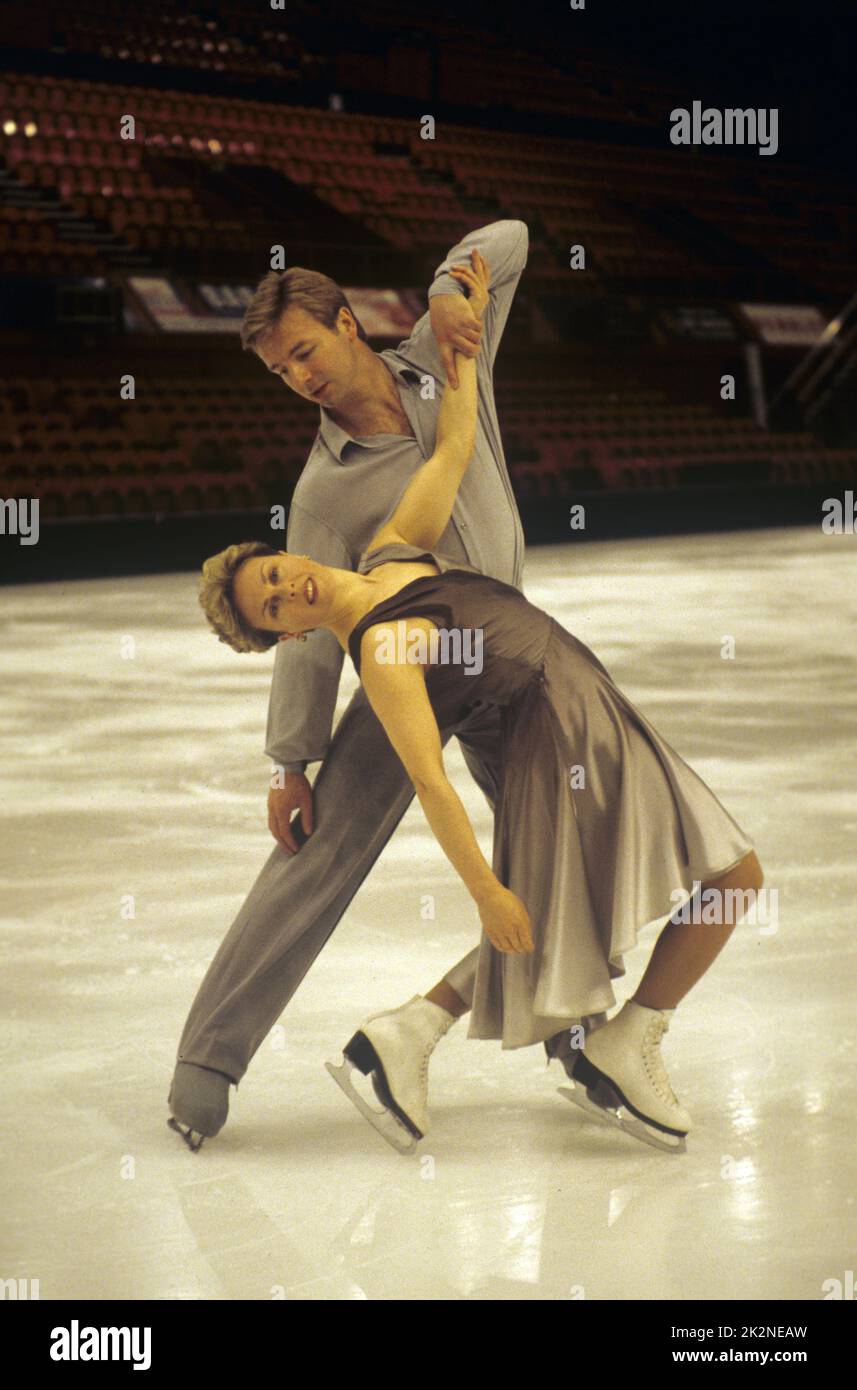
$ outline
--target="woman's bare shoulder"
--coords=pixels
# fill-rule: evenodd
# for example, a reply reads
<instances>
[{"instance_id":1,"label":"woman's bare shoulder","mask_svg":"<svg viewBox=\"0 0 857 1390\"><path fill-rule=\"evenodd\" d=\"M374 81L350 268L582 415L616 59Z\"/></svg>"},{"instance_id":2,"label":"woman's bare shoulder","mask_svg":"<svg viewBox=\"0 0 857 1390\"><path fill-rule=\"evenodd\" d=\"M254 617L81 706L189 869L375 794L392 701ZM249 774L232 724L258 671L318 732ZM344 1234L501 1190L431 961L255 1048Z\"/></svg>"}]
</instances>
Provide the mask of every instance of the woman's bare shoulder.
<instances>
[{"instance_id":1,"label":"woman's bare shoulder","mask_svg":"<svg viewBox=\"0 0 857 1390\"><path fill-rule=\"evenodd\" d=\"M370 664L370 669L411 666L423 669L430 664L418 640L430 641L432 632L437 631L437 625L431 618L421 615L401 615L392 619L382 619L368 626L361 635L360 646L361 678L365 676L364 658L369 654L376 655L376 661Z\"/></svg>"}]
</instances>

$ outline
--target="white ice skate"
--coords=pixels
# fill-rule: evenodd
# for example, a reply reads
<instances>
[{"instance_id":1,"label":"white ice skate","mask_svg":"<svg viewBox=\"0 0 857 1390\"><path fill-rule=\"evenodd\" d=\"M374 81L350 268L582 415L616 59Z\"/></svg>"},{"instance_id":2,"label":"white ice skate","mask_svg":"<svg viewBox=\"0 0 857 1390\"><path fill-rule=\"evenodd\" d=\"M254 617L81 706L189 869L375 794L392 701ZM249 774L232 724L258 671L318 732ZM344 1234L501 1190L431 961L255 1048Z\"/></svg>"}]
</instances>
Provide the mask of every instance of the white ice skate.
<instances>
[{"instance_id":1,"label":"white ice skate","mask_svg":"<svg viewBox=\"0 0 857 1390\"><path fill-rule=\"evenodd\" d=\"M428 1128L428 1062L435 1045L456 1020L452 1014L418 994L398 1009L370 1016L345 1047L341 1065L325 1062L326 1069L361 1113L392 1147L401 1153L412 1153ZM350 1076L354 1067L371 1078L373 1090L384 1109L373 1108L354 1087Z\"/></svg>"},{"instance_id":2,"label":"white ice skate","mask_svg":"<svg viewBox=\"0 0 857 1390\"><path fill-rule=\"evenodd\" d=\"M686 1152L686 1135L692 1127L691 1116L679 1103L672 1090L660 1051L660 1043L675 1010L651 1010L629 999L615 1017L586 1039L585 1048L574 1065L571 1085L558 1088L560 1093L590 1114L659 1149L675 1153Z\"/></svg>"}]
</instances>

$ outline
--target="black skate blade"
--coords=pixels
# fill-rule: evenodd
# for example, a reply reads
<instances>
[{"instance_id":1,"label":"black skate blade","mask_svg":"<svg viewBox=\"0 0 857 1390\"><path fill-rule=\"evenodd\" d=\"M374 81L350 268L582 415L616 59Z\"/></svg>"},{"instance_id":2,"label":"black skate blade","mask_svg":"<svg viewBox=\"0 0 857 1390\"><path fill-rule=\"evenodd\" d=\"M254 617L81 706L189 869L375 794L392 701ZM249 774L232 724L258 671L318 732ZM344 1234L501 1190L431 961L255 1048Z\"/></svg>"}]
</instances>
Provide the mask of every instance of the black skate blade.
<instances>
[{"instance_id":1,"label":"black skate blade","mask_svg":"<svg viewBox=\"0 0 857 1390\"><path fill-rule=\"evenodd\" d=\"M370 1076L373 1089L378 1099L384 1107L392 1112L408 1132L417 1140L421 1140L424 1136L408 1115L397 1103L391 1092L382 1063L374 1047L365 1035L358 1031L352 1038L343 1050L343 1056L364 1075Z\"/></svg>"},{"instance_id":2,"label":"black skate blade","mask_svg":"<svg viewBox=\"0 0 857 1390\"><path fill-rule=\"evenodd\" d=\"M575 1065L572 1077L573 1083L584 1085L590 1099L599 1106L617 1110L623 1108L648 1128L655 1130L666 1138L684 1139L687 1135L684 1131L665 1125L644 1114L629 1101L615 1081L596 1067L582 1052Z\"/></svg>"},{"instance_id":3,"label":"black skate blade","mask_svg":"<svg viewBox=\"0 0 857 1390\"><path fill-rule=\"evenodd\" d=\"M180 1124L174 1117L170 1117L167 1121L168 1126L176 1132L180 1134L192 1152L197 1152L200 1148L206 1136L200 1134L195 1144L192 1137L199 1132Z\"/></svg>"},{"instance_id":4,"label":"black skate blade","mask_svg":"<svg viewBox=\"0 0 857 1390\"><path fill-rule=\"evenodd\" d=\"M605 1108L592 1102L584 1088L574 1082L569 1086L558 1087L558 1093L579 1107L590 1117L595 1119L601 1124L607 1124L660 1151L672 1154L686 1153L686 1137L683 1135L671 1138L649 1129L645 1123L635 1116L628 1113L623 1106L616 1108Z\"/></svg>"},{"instance_id":5,"label":"black skate blade","mask_svg":"<svg viewBox=\"0 0 857 1390\"><path fill-rule=\"evenodd\" d=\"M382 1138L399 1154L410 1154L415 1151L417 1140L411 1130L403 1125L394 1112L385 1105L383 1110L374 1110L356 1089L351 1080L350 1073L355 1064L344 1054L342 1063L338 1065L325 1061L325 1068L350 1101ZM373 1073L373 1089L380 1100L376 1086Z\"/></svg>"},{"instance_id":6,"label":"black skate blade","mask_svg":"<svg viewBox=\"0 0 857 1390\"><path fill-rule=\"evenodd\" d=\"M619 1086L596 1066L582 1053L577 1059L571 1075L571 1085L558 1088L559 1093L593 1117L616 1127L638 1140L664 1152L686 1153L686 1133L662 1124L646 1116L629 1102Z\"/></svg>"}]
</instances>

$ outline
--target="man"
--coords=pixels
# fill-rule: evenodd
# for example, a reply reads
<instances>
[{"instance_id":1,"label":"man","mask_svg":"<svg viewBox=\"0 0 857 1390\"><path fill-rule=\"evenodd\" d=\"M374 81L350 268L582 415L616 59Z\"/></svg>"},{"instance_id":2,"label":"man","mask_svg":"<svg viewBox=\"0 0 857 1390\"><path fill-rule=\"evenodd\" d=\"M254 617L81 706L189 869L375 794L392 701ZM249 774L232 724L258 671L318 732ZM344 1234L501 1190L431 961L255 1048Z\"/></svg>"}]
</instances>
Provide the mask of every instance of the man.
<instances>
[{"instance_id":1,"label":"man","mask_svg":"<svg viewBox=\"0 0 857 1390\"><path fill-rule=\"evenodd\" d=\"M455 348L478 359L479 407L475 452L438 549L520 589L525 541L500 441L492 381L495 358L529 246L526 224L506 219L475 230L454 247L435 272L426 312L398 348L373 353L341 289L326 277L300 269L264 276L244 317L241 342L293 390L321 407L320 431L295 490L289 518L286 549L326 564L356 569L363 548L394 509L412 474L433 451L441 386L451 376ZM413 799L414 788L360 688L330 736L344 652L331 633L319 630L302 643L277 644L265 752L284 769L283 784L269 793L269 826L278 842L204 977L183 1031L169 1104L193 1149L193 1133L215 1135L227 1118L229 1080L237 1086L252 1057L339 921ZM412 1082L437 1039L471 1005L477 948L430 991L379 1022ZM477 707L455 732L470 770L494 809L499 711ZM480 324L450 269L470 262L475 247L490 270L490 300ZM312 789L304 773L308 762L323 762Z\"/></svg>"}]
</instances>

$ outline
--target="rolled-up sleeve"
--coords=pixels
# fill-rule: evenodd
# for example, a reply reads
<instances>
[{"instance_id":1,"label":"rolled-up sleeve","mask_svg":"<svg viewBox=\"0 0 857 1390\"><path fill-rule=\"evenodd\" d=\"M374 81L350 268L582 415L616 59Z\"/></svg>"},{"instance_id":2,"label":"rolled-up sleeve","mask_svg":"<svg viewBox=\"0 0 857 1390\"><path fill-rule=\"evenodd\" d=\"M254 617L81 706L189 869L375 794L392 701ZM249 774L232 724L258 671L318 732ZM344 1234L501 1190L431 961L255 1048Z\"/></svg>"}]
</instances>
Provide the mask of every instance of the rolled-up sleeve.
<instances>
[{"instance_id":1,"label":"rolled-up sleeve","mask_svg":"<svg viewBox=\"0 0 857 1390\"><path fill-rule=\"evenodd\" d=\"M486 360L492 369L519 280L527 261L529 238L527 225L521 220L504 219L473 230L451 249L435 271L434 279L428 291L429 300L440 294L465 294L465 289L448 272L453 265L471 265L471 250L478 249L490 268L489 303L483 316L482 350L477 361Z\"/></svg>"},{"instance_id":2,"label":"rolled-up sleeve","mask_svg":"<svg viewBox=\"0 0 857 1390\"><path fill-rule=\"evenodd\" d=\"M265 753L286 770L302 772L308 763L323 759L329 747L344 653L335 636L326 629L319 628L308 635L306 643L291 640L277 644L269 705ZM352 558L344 539L324 522L293 501L290 511L286 547L290 554L305 554L317 562L345 569L353 569Z\"/></svg>"}]
</instances>

